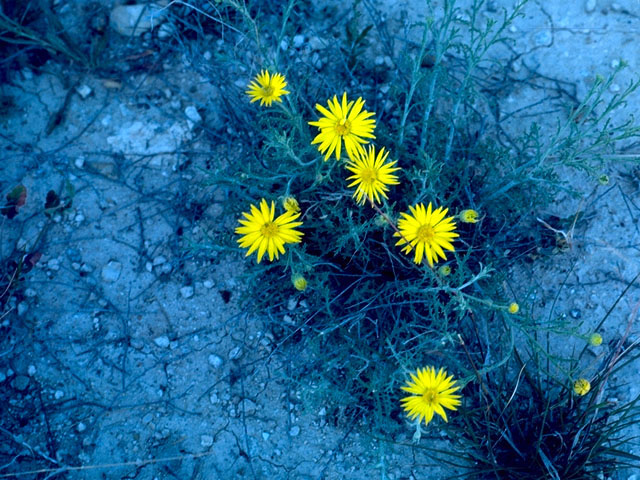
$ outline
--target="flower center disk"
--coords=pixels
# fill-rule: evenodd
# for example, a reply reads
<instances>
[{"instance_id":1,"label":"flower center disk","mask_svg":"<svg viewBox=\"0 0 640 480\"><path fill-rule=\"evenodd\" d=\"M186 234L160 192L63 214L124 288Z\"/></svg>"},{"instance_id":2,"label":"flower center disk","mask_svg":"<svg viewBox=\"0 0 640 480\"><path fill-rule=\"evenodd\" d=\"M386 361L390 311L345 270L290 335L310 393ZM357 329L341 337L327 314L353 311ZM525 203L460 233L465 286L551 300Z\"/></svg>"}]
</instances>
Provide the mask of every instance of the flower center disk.
<instances>
[{"instance_id":1,"label":"flower center disk","mask_svg":"<svg viewBox=\"0 0 640 480\"><path fill-rule=\"evenodd\" d=\"M437 395L437 391L434 389L428 389L423 393L422 397L427 404L431 404L436 403Z\"/></svg>"},{"instance_id":2,"label":"flower center disk","mask_svg":"<svg viewBox=\"0 0 640 480\"><path fill-rule=\"evenodd\" d=\"M260 229L260 233L266 238L272 238L278 235L278 227L275 223L271 222L266 222Z\"/></svg>"},{"instance_id":3,"label":"flower center disk","mask_svg":"<svg viewBox=\"0 0 640 480\"><path fill-rule=\"evenodd\" d=\"M335 130L338 135L345 136L350 134L351 130L351 123L349 120L345 119L341 119L337 125L336 123Z\"/></svg>"},{"instance_id":4,"label":"flower center disk","mask_svg":"<svg viewBox=\"0 0 640 480\"><path fill-rule=\"evenodd\" d=\"M434 237L434 233L433 228L429 225L423 225L418 229L417 233L417 237L420 242L428 242L432 241Z\"/></svg>"}]
</instances>

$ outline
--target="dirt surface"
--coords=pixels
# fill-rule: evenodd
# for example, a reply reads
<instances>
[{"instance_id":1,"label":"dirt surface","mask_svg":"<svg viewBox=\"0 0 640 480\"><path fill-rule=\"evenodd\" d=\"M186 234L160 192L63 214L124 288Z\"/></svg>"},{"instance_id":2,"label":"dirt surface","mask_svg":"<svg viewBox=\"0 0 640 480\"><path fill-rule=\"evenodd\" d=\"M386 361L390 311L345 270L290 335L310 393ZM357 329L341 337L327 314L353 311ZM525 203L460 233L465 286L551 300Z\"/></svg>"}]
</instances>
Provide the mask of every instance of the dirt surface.
<instances>
[{"instance_id":1,"label":"dirt surface","mask_svg":"<svg viewBox=\"0 0 640 480\"><path fill-rule=\"evenodd\" d=\"M387 479L443 478L453 470L431 468L429 452L410 446L412 428L400 429L381 442L359 425L345 425L334 405L322 404L318 385L292 381L296 352L274 348L277 342L263 321L241 310L243 261L241 255L221 247L236 221L222 210L226 190L206 184L207 170L241 158L242 149L224 142L227 125L220 124L219 110L228 97L241 101L249 72L234 78L217 75L216 54L237 47L213 37L209 49L192 48L188 54L149 58L149 65L119 78L85 75L70 79L52 61L39 73L27 68L12 72L1 93L14 103L0 118L3 159L0 165L0 189L3 197L17 184L25 185L28 199L14 219L0 218L0 258L17 261L25 251L43 254L9 299L0 330L0 452L11 466L0 473L73 467L66 478L363 479L374 476ZM568 235L570 249L513 269L513 298L542 316L569 316L583 334L589 333L640 269L637 195L640 177L629 160L636 157L629 149L606 170L611 182L605 187L588 178L574 180L585 193L582 199L559 197L551 213L563 218L583 212ZM532 120L519 110L545 96L548 79L559 79L579 99L599 74L607 75L621 59L630 63L610 91L617 94L640 68L635 41L640 20L638 1L598 2L593 10L583 2L530 2L510 33L514 44L495 53L519 79L537 73L530 85L500 93L502 112L514 112L510 129ZM603 325L605 344L619 337L640 297L634 286ZM418 2L387 2L389 25L420 19ZM640 387L629 376L621 376L608 398L623 402L640 394ZM72 205L49 216L43 212L50 189ZM563 110L552 104L536 117L551 128ZM49 120L70 94L64 119L47 135ZM290 314L304 315L303 296L292 291ZM624 121L640 102L637 94L626 108L616 112L616 121ZM430 429L421 442L437 446L441 435ZM505 2L487 2L486 15L497 15ZM310 25L299 51L309 48L304 42L320 32ZM85 98L77 91L85 85L91 91ZM624 479L634 472L619 472ZM634 322L632 338L639 332Z\"/></svg>"}]
</instances>

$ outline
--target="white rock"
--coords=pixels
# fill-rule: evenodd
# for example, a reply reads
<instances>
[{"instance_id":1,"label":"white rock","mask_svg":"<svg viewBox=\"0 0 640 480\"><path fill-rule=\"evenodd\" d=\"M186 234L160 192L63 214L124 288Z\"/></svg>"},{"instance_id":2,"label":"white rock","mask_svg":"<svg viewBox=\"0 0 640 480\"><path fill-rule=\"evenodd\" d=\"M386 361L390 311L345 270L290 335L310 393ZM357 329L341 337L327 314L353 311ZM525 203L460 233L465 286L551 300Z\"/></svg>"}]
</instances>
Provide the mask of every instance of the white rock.
<instances>
[{"instance_id":1,"label":"white rock","mask_svg":"<svg viewBox=\"0 0 640 480\"><path fill-rule=\"evenodd\" d=\"M293 426L289 431L290 436L293 437L297 437L300 433L300 427L296 425L297 426Z\"/></svg>"},{"instance_id":2,"label":"white rock","mask_svg":"<svg viewBox=\"0 0 640 480\"><path fill-rule=\"evenodd\" d=\"M618 12L623 10L622 6L619 3L615 2L611 4L611 9L614 11Z\"/></svg>"},{"instance_id":3,"label":"white rock","mask_svg":"<svg viewBox=\"0 0 640 480\"><path fill-rule=\"evenodd\" d=\"M235 347L229 352L228 357L231 360L235 360L241 357L243 353L242 348L238 346L239 347Z\"/></svg>"},{"instance_id":4,"label":"white rock","mask_svg":"<svg viewBox=\"0 0 640 480\"><path fill-rule=\"evenodd\" d=\"M212 436L208 435L201 435L201 446L206 448L212 446L214 442L214 438Z\"/></svg>"},{"instance_id":5,"label":"white rock","mask_svg":"<svg viewBox=\"0 0 640 480\"><path fill-rule=\"evenodd\" d=\"M613 69L617 69L620 65L620 60L618 59L613 59L611 63L611 68Z\"/></svg>"},{"instance_id":6,"label":"white rock","mask_svg":"<svg viewBox=\"0 0 640 480\"><path fill-rule=\"evenodd\" d=\"M114 260L110 260L108 264L103 267L101 274L103 281L110 283L117 281L120 277L122 269L122 264Z\"/></svg>"},{"instance_id":7,"label":"white rock","mask_svg":"<svg viewBox=\"0 0 640 480\"><path fill-rule=\"evenodd\" d=\"M316 51L321 50L326 47L325 46L325 41L319 37L315 36L313 36L308 40L309 47L312 51Z\"/></svg>"},{"instance_id":8,"label":"white rock","mask_svg":"<svg viewBox=\"0 0 640 480\"><path fill-rule=\"evenodd\" d=\"M223 364L223 359L219 356L214 354L210 354L208 357L208 363L215 368L220 368Z\"/></svg>"},{"instance_id":9,"label":"white rock","mask_svg":"<svg viewBox=\"0 0 640 480\"><path fill-rule=\"evenodd\" d=\"M47 265L50 270L57 271L60 269L59 262L59 260L57 259L52 259L48 261Z\"/></svg>"},{"instance_id":10,"label":"white rock","mask_svg":"<svg viewBox=\"0 0 640 480\"><path fill-rule=\"evenodd\" d=\"M92 92L92 90L88 85L84 84L77 87L76 88L76 92L80 95L82 99L86 99Z\"/></svg>"},{"instance_id":11,"label":"white rock","mask_svg":"<svg viewBox=\"0 0 640 480\"><path fill-rule=\"evenodd\" d=\"M185 114L189 120L190 120L196 124L202 122L202 118L197 109L195 106L187 106L185 109Z\"/></svg>"},{"instance_id":12,"label":"white rock","mask_svg":"<svg viewBox=\"0 0 640 480\"><path fill-rule=\"evenodd\" d=\"M158 38L161 39L167 39L173 36L175 32L175 29L173 25L169 23L163 23L158 29Z\"/></svg>"},{"instance_id":13,"label":"white rock","mask_svg":"<svg viewBox=\"0 0 640 480\"><path fill-rule=\"evenodd\" d=\"M85 431L87 427L85 426L87 425L82 422L79 422L76 428L79 433L81 433Z\"/></svg>"},{"instance_id":14,"label":"white rock","mask_svg":"<svg viewBox=\"0 0 640 480\"><path fill-rule=\"evenodd\" d=\"M267 441L270 437L270 433L266 432L262 432L262 437L264 441Z\"/></svg>"},{"instance_id":15,"label":"white rock","mask_svg":"<svg viewBox=\"0 0 640 480\"><path fill-rule=\"evenodd\" d=\"M163 20L163 13L159 7L153 4L137 4L135 5L123 5L117 6L111 11L110 18L110 26L122 35L129 36L139 36L155 26L158 26Z\"/></svg>"},{"instance_id":16,"label":"white rock","mask_svg":"<svg viewBox=\"0 0 640 480\"><path fill-rule=\"evenodd\" d=\"M59 400L64 397L64 392L61 390L56 390L54 394L54 398L57 400Z\"/></svg>"},{"instance_id":17,"label":"white rock","mask_svg":"<svg viewBox=\"0 0 640 480\"><path fill-rule=\"evenodd\" d=\"M613 93L618 93L621 89L621 88L618 84L614 83L612 83L609 88L609 90Z\"/></svg>"},{"instance_id":18,"label":"white rock","mask_svg":"<svg viewBox=\"0 0 640 480\"><path fill-rule=\"evenodd\" d=\"M163 264L167 261L165 257L163 256L159 256L153 259L153 266L158 266Z\"/></svg>"},{"instance_id":19,"label":"white rock","mask_svg":"<svg viewBox=\"0 0 640 480\"><path fill-rule=\"evenodd\" d=\"M596 0L587 0L585 4L585 10L587 13L591 13L594 11L595 11L597 4Z\"/></svg>"},{"instance_id":20,"label":"white rock","mask_svg":"<svg viewBox=\"0 0 640 480\"><path fill-rule=\"evenodd\" d=\"M36 367L33 365L29 365L28 368L27 372L29 376L31 376L35 375L36 371Z\"/></svg>"},{"instance_id":21,"label":"white rock","mask_svg":"<svg viewBox=\"0 0 640 480\"><path fill-rule=\"evenodd\" d=\"M299 48L303 46L305 39L304 35L298 34L300 35L295 35L293 38L293 44L295 48Z\"/></svg>"},{"instance_id":22,"label":"white rock","mask_svg":"<svg viewBox=\"0 0 640 480\"><path fill-rule=\"evenodd\" d=\"M203 283L204 287L208 289L209 289L213 288L214 284L214 282L210 280L205 280Z\"/></svg>"},{"instance_id":23,"label":"white rock","mask_svg":"<svg viewBox=\"0 0 640 480\"><path fill-rule=\"evenodd\" d=\"M84 165L85 161L85 158L81 156L75 159L74 164L77 168L82 169Z\"/></svg>"},{"instance_id":24,"label":"white rock","mask_svg":"<svg viewBox=\"0 0 640 480\"><path fill-rule=\"evenodd\" d=\"M214 405L219 403L219 398L217 394L216 393L212 393L209 398L211 404L215 404Z\"/></svg>"},{"instance_id":25,"label":"white rock","mask_svg":"<svg viewBox=\"0 0 640 480\"><path fill-rule=\"evenodd\" d=\"M147 261L145 264L145 268L150 274L153 270L153 265L152 263Z\"/></svg>"},{"instance_id":26,"label":"white rock","mask_svg":"<svg viewBox=\"0 0 640 480\"><path fill-rule=\"evenodd\" d=\"M165 335L164 335L154 339L154 342L158 347L165 348L169 347L170 343L170 342L169 338Z\"/></svg>"},{"instance_id":27,"label":"white rock","mask_svg":"<svg viewBox=\"0 0 640 480\"><path fill-rule=\"evenodd\" d=\"M29 305L25 302L20 302L17 307L17 310L18 316L22 316L28 311Z\"/></svg>"},{"instance_id":28,"label":"white rock","mask_svg":"<svg viewBox=\"0 0 640 480\"><path fill-rule=\"evenodd\" d=\"M212 58L212 53L208 50L203 53L203 57L206 61L210 61Z\"/></svg>"},{"instance_id":29,"label":"white rock","mask_svg":"<svg viewBox=\"0 0 640 480\"><path fill-rule=\"evenodd\" d=\"M194 293L194 289L193 286L185 286L180 289L180 292L183 298L187 299L193 297Z\"/></svg>"}]
</instances>

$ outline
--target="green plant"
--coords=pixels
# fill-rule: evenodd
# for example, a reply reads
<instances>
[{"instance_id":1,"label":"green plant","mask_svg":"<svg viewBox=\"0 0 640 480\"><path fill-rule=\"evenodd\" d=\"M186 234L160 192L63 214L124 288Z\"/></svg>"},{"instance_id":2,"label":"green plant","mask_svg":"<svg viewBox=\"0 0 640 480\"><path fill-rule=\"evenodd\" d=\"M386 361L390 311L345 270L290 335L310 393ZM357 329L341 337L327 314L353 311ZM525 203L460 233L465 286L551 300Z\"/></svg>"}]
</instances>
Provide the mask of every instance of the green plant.
<instances>
[{"instance_id":1,"label":"green plant","mask_svg":"<svg viewBox=\"0 0 640 480\"><path fill-rule=\"evenodd\" d=\"M587 471L616 449L600 448L604 441L611 441L627 423L607 418L635 418L634 403L607 413L599 400L576 402L568 382L576 367L554 370L557 361L550 351L539 348L539 338L550 327L531 322L532 336L514 319L524 319L503 287L505 269L520 256L556 245L558 239L534 219L565 185L559 175L559 168L579 169L596 177L616 141L638 136L640 130L631 123L612 125L608 116L639 87L638 81L607 101L604 96L613 78L597 80L587 95L562 118L549 139L536 124L505 144L482 132L493 99L484 99L479 88L501 67L490 60L491 47L508 41L507 28L525 7L521 2L498 22L479 18L484 1L474 1L467 16L450 0L440 14L427 0L428 21L408 28L420 41L405 40L406 46L391 67L374 68L365 48L373 29L341 36L342 47L332 49L321 76L313 64L284 58L260 30L260 18L251 16L251 6L227 1L226 8L237 8L264 63L248 66L255 72L263 68L286 75L290 94L272 108L256 110L228 113L249 120L237 128L248 160L211 173L211 183L229 186L229 209L238 216L263 198L279 203L293 196L301 209L303 241L286 249L279 262L258 265L248 261L244 279L247 285L246 306L265 318L279 346L299 351L299 379L311 376L341 408L341 418L365 420L381 431L397 431L402 423L398 392L408 372L427 365L442 366L463 380L463 412L450 431L466 441L464 453L438 456L482 478L578 478ZM375 145L390 152L399 182L388 181L385 196L358 203L346 178L357 170L352 157L347 170L335 142L348 142L351 104L338 100L346 90L349 98L363 97L366 111L375 111ZM407 235L399 222L400 213L420 203L446 207L445 215L476 220L456 223L455 252L429 257L429 264L412 262L414 244L403 253L396 243ZM295 8L292 1L285 7L278 39L284 36ZM290 276L304 275L305 289L294 288ZM318 106L322 120L311 106L329 100L329 114ZM519 462L537 455L529 470L520 470ZM537 440L526 453L520 445L534 434ZM225 244L232 249L239 239L230 232ZM342 122L326 134L321 130L338 118ZM593 388L601 388L608 376L595 379ZM537 346L523 359L523 345ZM392 39L379 26L380 42ZM320 144L321 155L312 142L317 134ZM385 44L383 51L396 52L393 44ZM348 157L360 155L352 144ZM360 132L370 127L360 119ZM621 358L617 357L606 366L612 368Z\"/></svg>"}]
</instances>

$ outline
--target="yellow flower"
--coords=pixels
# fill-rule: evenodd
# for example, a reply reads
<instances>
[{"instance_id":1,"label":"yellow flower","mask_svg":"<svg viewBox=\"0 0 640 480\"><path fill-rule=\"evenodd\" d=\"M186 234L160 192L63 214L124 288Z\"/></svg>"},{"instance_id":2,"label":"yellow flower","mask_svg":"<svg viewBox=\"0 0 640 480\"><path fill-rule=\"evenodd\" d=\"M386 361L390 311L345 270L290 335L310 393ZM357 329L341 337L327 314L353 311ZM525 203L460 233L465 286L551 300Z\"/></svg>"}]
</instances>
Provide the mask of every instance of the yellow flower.
<instances>
[{"instance_id":1,"label":"yellow flower","mask_svg":"<svg viewBox=\"0 0 640 480\"><path fill-rule=\"evenodd\" d=\"M355 101L347 101L347 94L344 92L341 104L334 94L333 100L328 100L328 109L317 103L316 108L323 116L318 121L307 122L311 125L317 127L320 131L311 144L319 144L318 149L321 154L325 154L325 162L335 152L336 159L339 161L343 142L349 158L354 160L356 153L365 153L362 145L368 143L370 139L374 139L375 120L370 117L376 114L363 110L364 102L360 97Z\"/></svg>"},{"instance_id":2,"label":"yellow flower","mask_svg":"<svg viewBox=\"0 0 640 480\"><path fill-rule=\"evenodd\" d=\"M266 105L270 107L273 101L282 102L281 96L291 93L285 89L287 84L283 75L278 73L270 74L267 70L262 70L248 86L245 93L251 97L251 103L260 100L260 106Z\"/></svg>"},{"instance_id":3,"label":"yellow flower","mask_svg":"<svg viewBox=\"0 0 640 480\"><path fill-rule=\"evenodd\" d=\"M293 197L284 197L282 204L285 211L294 213L298 213L301 211L297 200Z\"/></svg>"},{"instance_id":4,"label":"yellow flower","mask_svg":"<svg viewBox=\"0 0 640 480\"><path fill-rule=\"evenodd\" d=\"M414 263L420 264L425 255L430 267L440 257L446 260L444 250L455 251L451 241L459 235L454 231L456 226L452 217L446 217L448 210L440 207L432 211L432 206L431 202L425 210L424 204L420 203L413 207L409 207L411 214L401 213L402 217L398 222L399 231L393 234L401 239L395 245L405 245L403 253L408 254L411 250L415 251Z\"/></svg>"},{"instance_id":5,"label":"yellow flower","mask_svg":"<svg viewBox=\"0 0 640 480\"><path fill-rule=\"evenodd\" d=\"M238 241L241 247L248 248L246 257L257 250L257 263L260 263L266 251L269 255L269 260L278 259L280 254L285 254L284 244L291 243L299 243L303 234L294 228L303 224L295 221L300 215L299 213L287 212L274 219L274 201L269 208L266 200L262 199L258 208L252 204L250 213L242 212L245 218L237 220L242 226L236 228L235 233L243 236Z\"/></svg>"},{"instance_id":6,"label":"yellow flower","mask_svg":"<svg viewBox=\"0 0 640 480\"><path fill-rule=\"evenodd\" d=\"M596 347L601 345L603 341L603 338L601 334L597 333L594 333L590 335L589 340L589 344L592 346Z\"/></svg>"},{"instance_id":7,"label":"yellow flower","mask_svg":"<svg viewBox=\"0 0 640 480\"><path fill-rule=\"evenodd\" d=\"M427 367L422 369L418 368L416 374L411 374L412 381L407 381L407 385L400 388L413 395L401 399L402 406L411 420L418 418L418 422L424 420L427 425L436 413L447 422L447 417L443 407L455 411L460 404L461 395L453 394L460 388L455 383L452 376L447 376L446 371L441 367L436 374L435 367Z\"/></svg>"},{"instance_id":8,"label":"yellow flower","mask_svg":"<svg viewBox=\"0 0 640 480\"><path fill-rule=\"evenodd\" d=\"M399 184L398 177L393 173L401 168L395 167L396 161L386 162L389 152L382 147L376 155L375 148L372 144L365 153L356 155L355 159L349 162L345 167L354 174L346 179L354 181L347 186L352 187L356 186L356 190L353 195L357 203L362 204L368 199L380 203L380 196L387 198L388 185L394 185Z\"/></svg>"},{"instance_id":9,"label":"yellow flower","mask_svg":"<svg viewBox=\"0 0 640 480\"><path fill-rule=\"evenodd\" d=\"M292 283L295 288L299 291L305 291L307 287L307 281L302 275L298 274L294 274L291 278Z\"/></svg>"},{"instance_id":10,"label":"yellow flower","mask_svg":"<svg viewBox=\"0 0 640 480\"><path fill-rule=\"evenodd\" d=\"M514 302L513 302L509 305L508 310L510 314L516 314L519 312L520 308L518 303Z\"/></svg>"},{"instance_id":11,"label":"yellow flower","mask_svg":"<svg viewBox=\"0 0 640 480\"><path fill-rule=\"evenodd\" d=\"M591 385L589 381L588 380L584 378L580 378L574 382L574 384L573 389L576 395L582 396L586 395L590 390L591 389Z\"/></svg>"},{"instance_id":12,"label":"yellow flower","mask_svg":"<svg viewBox=\"0 0 640 480\"><path fill-rule=\"evenodd\" d=\"M464 223L477 223L478 219L478 212L472 209L465 209L459 213L458 218Z\"/></svg>"}]
</instances>

